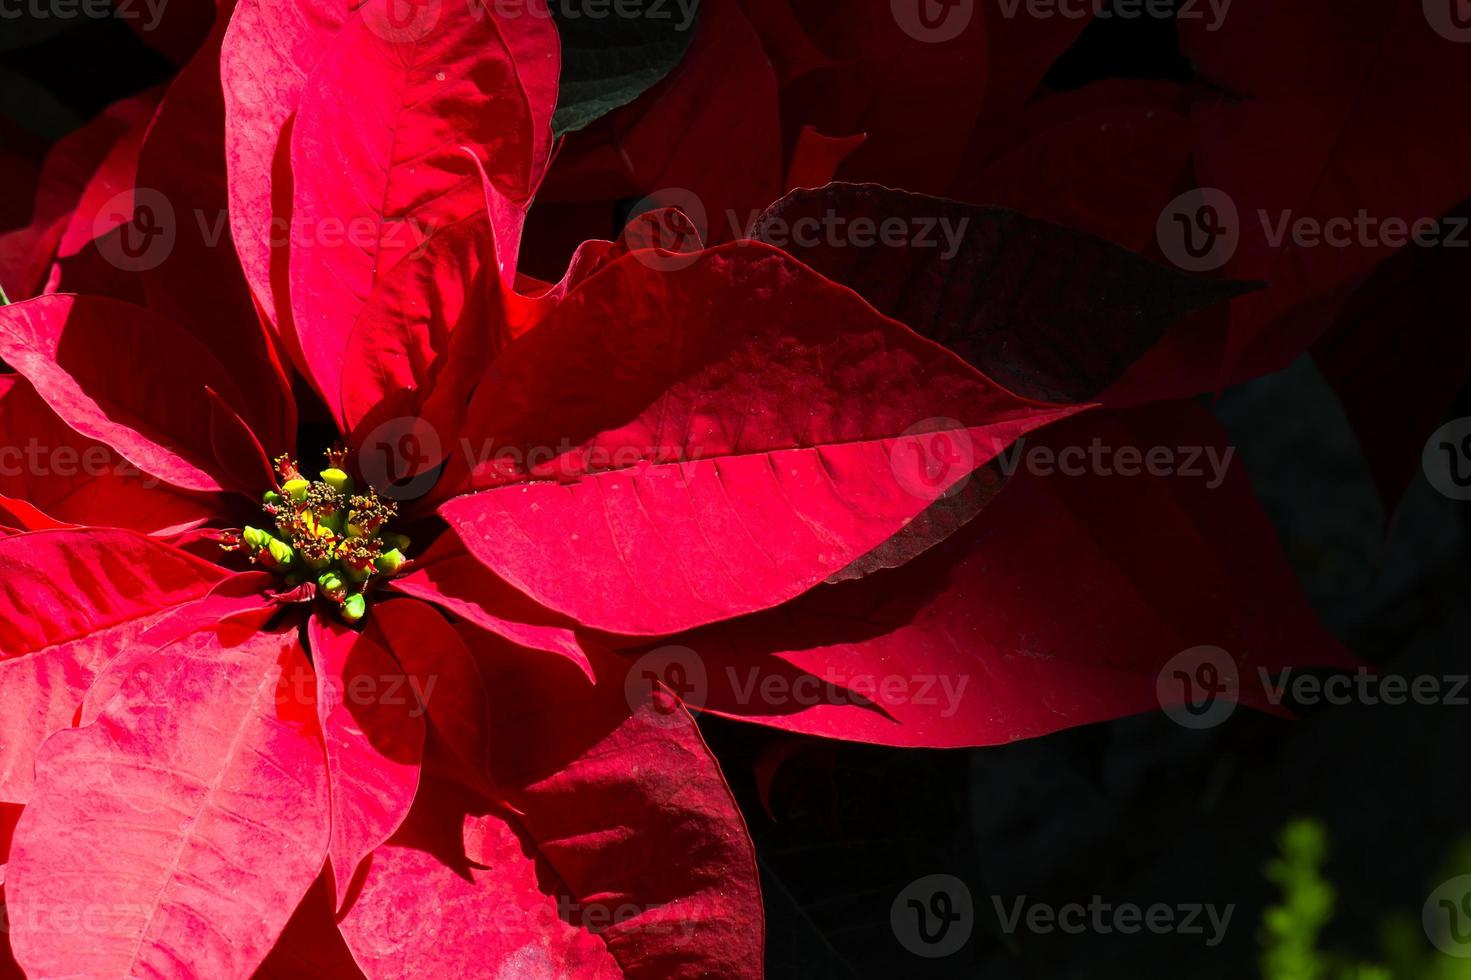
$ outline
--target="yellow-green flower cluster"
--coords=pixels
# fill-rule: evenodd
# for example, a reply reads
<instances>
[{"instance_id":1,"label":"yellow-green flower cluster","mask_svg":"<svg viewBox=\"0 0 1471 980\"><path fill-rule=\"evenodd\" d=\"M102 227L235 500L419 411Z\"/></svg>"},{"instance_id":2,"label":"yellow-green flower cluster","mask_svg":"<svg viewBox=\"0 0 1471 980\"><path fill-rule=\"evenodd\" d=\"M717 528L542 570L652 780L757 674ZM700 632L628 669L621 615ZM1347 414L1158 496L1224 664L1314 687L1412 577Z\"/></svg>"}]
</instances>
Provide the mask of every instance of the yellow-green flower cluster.
<instances>
[{"instance_id":1,"label":"yellow-green flower cluster","mask_svg":"<svg viewBox=\"0 0 1471 980\"><path fill-rule=\"evenodd\" d=\"M256 563L283 577L290 586L314 582L319 596L337 604L342 618L348 622L359 622L367 612L366 589L375 576L395 574L405 561L408 538L386 531L386 525L396 514L396 504L382 499L370 488L358 493L344 467L345 453L328 452L328 465L315 481L306 480L291 457L283 456L275 460L281 487L263 495L264 510L272 519L272 530L245 526L239 538Z\"/></svg>"}]
</instances>

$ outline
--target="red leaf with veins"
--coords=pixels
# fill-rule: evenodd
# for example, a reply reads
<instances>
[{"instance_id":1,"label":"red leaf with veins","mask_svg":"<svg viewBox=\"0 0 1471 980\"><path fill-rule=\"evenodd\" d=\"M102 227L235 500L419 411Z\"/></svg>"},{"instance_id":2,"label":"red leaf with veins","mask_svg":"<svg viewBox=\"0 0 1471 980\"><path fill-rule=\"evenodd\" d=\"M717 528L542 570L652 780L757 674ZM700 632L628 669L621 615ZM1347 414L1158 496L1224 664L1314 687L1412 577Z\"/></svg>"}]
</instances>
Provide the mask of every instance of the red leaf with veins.
<instances>
[{"instance_id":1,"label":"red leaf with veins","mask_svg":"<svg viewBox=\"0 0 1471 980\"><path fill-rule=\"evenodd\" d=\"M69 726L97 672L113 657L131 648L154 622L170 611L201 597L227 575L223 570L154 540L127 531L57 530L0 538L0 702L8 706L0 715L0 799L24 803L31 795L33 755L43 740L54 731Z\"/></svg>"},{"instance_id":2,"label":"red leaf with veins","mask_svg":"<svg viewBox=\"0 0 1471 980\"><path fill-rule=\"evenodd\" d=\"M330 864L333 872L337 905L345 903L350 882L363 859L392 835L407 816L418 787L425 734L423 713L404 669L375 638L314 614L309 622L308 635L317 681L317 705L326 749L331 805Z\"/></svg>"},{"instance_id":3,"label":"red leaf with veins","mask_svg":"<svg viewBox=\"0 0 1471 980\"><path fill-rule=\"evenodd\" d=\"M136 306L96 298L55 294L0 308L0 356L32 384L36 391L66 423L80 433L108 445L144 471L182 489L216 491L228 486L214 459L208 387L236 406L245 403L229 373L196 341L178 327Z\"/></svg>"},{"instance_id":4,"label":"red leaf with veins","mask_svg":"<svg viewBox=\"0 0 1471 980\"><path fill-rule=\"evenodd\" d=\"M491 437L467 484L490 489L449 501L439 509L474 557L538 602L593 628L638 635L667 633L776 605L810 588L892 536L950 486L1021 434L1080 409L1023 400L1001 389L945 349L923 339L772 248L744 243L677 260L695 264L672 272L651 268L641 253L617 259L572 291L541 324L506 350L471 404L466 432Z\"/></svg>"},{"instance_id":5,"label":"red leaf with veins","mask_svg":"<svg viewBox=\"0 0 1471 980\"><path fill-rule=\"evenodd\" d=\"M1169 658L1198 645L1219 646L1236 658L1245 700L1264 703L1257 667L1274 674L1286 665L1349 665L1354 662L1317 622L1239 465L1228 468L1221 486L1207 486L1214 474L1202 457L1202 476L1036 475L1024 469L968 529L903 569L815 591L779 610L688 634L678 640L695 652L709 682L708 710L806 734L903 746L948 747L999 744L1161 707L1155 682ZM1220 459L1228 447L1213 418L1192 401L1121 413L1078 417L1032 440L1057 452L1099 441L1106 447L1211 447ZM763 702L763 682L780 694Z\"/></svg>"},{"instance_id":6,"label":"red leaf with veins","mask_svg":"<svg viewBox=\"0 0 1471 980\"><path fill-rule=\"evenodd\" d=\"M294 186L290 286L295 327L312 381L340 422L342 364L354 326L375 285L402 261L412 260L423 239L486 208L475 160L482 160L500 188L517 200L527 200L539 179L550 109L536 102L550 95L558 66L554 28L548 18L537 16L502 17L493 12L426 6L443 14L428 32L408 31L406 39L391 26L386 0L370 0L343 27L325 51L304 92L291 135ZM518 61L529 46L538 52L534 60ZM323 168L322 160L341 161L341 167Z\"/></svg>"},{"instance_id":7,"label":"red leaf with veins","mask_svg":"<svg viewBox=\"0 0 1471 980\"><path fill-rule=\"evenodd\" d=\"M82 525L112 526L165 535L196 526L219 512L211 501L176 492L144 474L109 447L80 434L62 422L25 379L13 376L0 378L0 440L6 448L0 450L0 510L10 514L9 522L29 530Z\"/></svg>"},{"instance_id":8,"label":"red leaf with veins","mask_svg":"<svg viewBox=\"0 0 1471 980\"><path fill-rule=\"evenodd\" d=\"M744 823L717 764L684 706L661 688L631 712L623 684L582 685L569 668L541 670L526 656L493 639L477 647L492 697L493 774L529 836L569 890L581 920L596 927L627 977L761 977L764 930L754 852Z\"/></svg>"},{"instance_id":9,"label":"red leaf with veins","mask_svg":"<svg viewBox=\"0 0 1471 980\"><path fill-rule=\"evenodd\" d=\"M199 632L167 649L166 655L135 670L93 725L53 735L37 757L37 792L17 828L7 880L16 958L32 976L246 976L262 962L321 867L328 836L327 782L321 741L304 678L311 670L291 633L233 634ZM86 944L53 925L47 913L62 909L91 910Z\"/></svg>"},{"instance_id":10,"label":"red leaf with veins","mask_svg":"<svg viewBox=\"0 0 1471 980\"><path fill-rule=\"evenodd\" d=\"M408 573L391 580L393 589L440 606L480 628L525 647L560 654L579 666L588 677L592 678L592 668L573 630L575 624L537 604L477 562L452 535L444 535Z\"/></svg>"},{"instance_id":11,"label":"red leaf with veins","mask_svg":"<svg viewBox=\"0 0 1471 980\"><path fill-rule=\"evenodd\" d=\"M428 721L425 767L460 780L476 791L492 792L486 778L489 760L488 697L480 671L464 640L439 612L426 603L408 598L376 603L372 623L409 678L410 689L423 708Z\"/></svg>"},{"instance_id":12,"label":"red leaf with veins","mask_svg":"<svg viewBox=\"0 0 1471 980\"><path fill-rule=\"evenodd\" d=\"M373 980L404 980L431 975L493 979L503 977L572 977L611 980L625 976L602 943L592 934L560 920L554 873L515 828L497 815L472 812L484 806L448 785L428 779L417 808L397 838L373 854L361 891L341 921L341 931L358 964Z\"/></svg>"},{"instance_id":13,"label":"red leaf with veins","mask_svg":"<svg viewBox=\"0 0 1471 980\"><path fill-rule=\"evenodd\" d=\"M513 803L524 815L512 818L484 814L484 805L463 797L430 797L394 843L374 854L364 888L343 922L344 936L371 977L410 977L433 971L468 976L576 976L645 978L760 977L763 930L753 856L742 822L717 767L684 709L666 695L630 716L620 687L588 687L567 667L550 670L497 641L468 632L490 677L498 760L495 775L514 784Z\"/></svg>"},{"instance_id":14,"label":"red leaf with veins","mask_svg":"<svg viewBox=\"0 0 1471 980\"><path fill-rule=\"evenodd\" d=\"M288 316L284 278L286 257L284 233L289 224L291 193L289 166L284 165L289 154L288 121L295 112L309 76L349 12L346 5L328 0L307 0L286 4L262 0L240 0L224 37L220 59L225 108L225 142L229 176L229 216L232 233L245 275L266 319L278 326L278 312ZM289 328L279 330L284 339L294 336Z\"/></svg>"}]
</instances>

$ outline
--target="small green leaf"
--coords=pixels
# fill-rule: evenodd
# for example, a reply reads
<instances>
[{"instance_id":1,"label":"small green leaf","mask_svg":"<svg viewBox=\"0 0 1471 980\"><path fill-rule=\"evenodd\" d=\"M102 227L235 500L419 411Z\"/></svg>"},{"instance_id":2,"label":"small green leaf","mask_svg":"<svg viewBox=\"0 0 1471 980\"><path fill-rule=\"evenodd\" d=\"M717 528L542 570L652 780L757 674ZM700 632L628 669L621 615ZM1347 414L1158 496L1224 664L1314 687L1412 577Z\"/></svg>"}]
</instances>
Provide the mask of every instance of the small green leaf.
<instances>
[{"instance_id":1,"label":"small green leaf","mask_svg":"<svg viewBox=\"0 0 1471 980\"><path fill-rule=\"evenodd\" d=\"M686 53L697 26L698 0L611 0L605 5L582 5L575 12L550 3L561 37L563 61L558 104L553 120L553 132L559 136L583 128L614 109L630 103L671 72Z\"/></svg>"}]
</instances>

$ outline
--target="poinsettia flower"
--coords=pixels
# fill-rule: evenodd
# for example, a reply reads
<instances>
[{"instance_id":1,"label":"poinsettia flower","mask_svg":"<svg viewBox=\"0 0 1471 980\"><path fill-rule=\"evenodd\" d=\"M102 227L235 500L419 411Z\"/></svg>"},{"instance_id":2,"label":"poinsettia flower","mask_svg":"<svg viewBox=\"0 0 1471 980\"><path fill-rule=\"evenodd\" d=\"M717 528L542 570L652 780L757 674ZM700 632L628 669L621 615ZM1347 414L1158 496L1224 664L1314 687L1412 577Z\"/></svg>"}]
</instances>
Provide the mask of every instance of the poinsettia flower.
<instances>
[{"instance_id":1,"label":"poinsettia flower","mask_svg":"<svg viewBox=\"0 0 1471 980\"><path fill-rule=\"evenodd\" d=\"M890 267L875 279L758 241L648 249L639 221L620 242L587 242L555 285L518 275L521 228L550 156L558 40L548 20L439 12L432 30L389 17L388 3L284 7L246 1L211 36L165 97L135 164L197 210L228 197L237 255L182 237L171 264L148 274L142 307L113 297L46 294L0 309L0 357L12 367L13 425L49 424L117 469L69 485L45 478L5 487L20 534L0 539L0 698L17 709L0 722L0 802L19 812L3 869L12 953L30 975L287 975L316 960L335 973L404 976L436 968L493 975L757 976L762 968L760 899L750 839L672 673L634 671L650 643L688 644L707 669L751 661L759 671L850 680L883 672L1004 679L950 715L878 696L776 710L713 684L709 709L792 730L907 745L981 745L1147 708L1159 665L1185 637L1158 620L1157 598L1095 606L1118 617L1117 645L1092 663L1077 631L1057 628L1037 650L1017 640L1043 612L1047 567L984 520L1000 497L989 482L1003 452L1033 431L1079 416L1173 318L1230 292L1057 227L991 211L949 259L969 264L939 305L916 304ZM1098 547L1084 557L1112 590L1130 585L1127 548ZM203 285L222 267L224 330L210 331ZM168 148L198 144L218 166L183 173ZM1021 598L1008 606L997 556L1015 560ZM366 239L324 234L331 221L368 229ZM934 274L926 257L907 252L906 274ZM773 647L770 630L791 616L802 624ZM244 289L267 325L238 316ZM1240 589L1243 569L1219 571L1220 588ZM118 510L151 515L130 531ZM934 201L889 199L893 213ZM978 615L976 590L999 593ZM306 384L285 384L288 361Z\"/></svg>"}]
</instances>

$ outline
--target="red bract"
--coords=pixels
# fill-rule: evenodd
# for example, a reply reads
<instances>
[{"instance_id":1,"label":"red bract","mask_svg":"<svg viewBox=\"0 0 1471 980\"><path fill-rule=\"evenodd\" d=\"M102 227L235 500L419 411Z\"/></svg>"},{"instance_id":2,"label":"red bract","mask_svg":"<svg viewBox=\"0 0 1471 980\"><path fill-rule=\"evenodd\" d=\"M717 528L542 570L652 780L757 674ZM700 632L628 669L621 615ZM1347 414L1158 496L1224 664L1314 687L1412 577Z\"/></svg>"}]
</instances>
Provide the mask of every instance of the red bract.
<instances>
[{"instance_id":1,"label":"red bract","mask_svg":"<svg viewBox=\"0 0 1471 980\"><path fill-rule=\"evenodd\" d=\"M442 6L284 4L244 2L221 15L151 120L89 147L90 177L65 183L65 200L157 193L182 215L230 220L181 227L170 254L105 296L44 293L0 310L1 430L43 437L94 461L82 473L38 468L0 480L0 504L18 531L0 549L0 857L14 958L30 976L497 976L758 977L764 937L755 860L743 819L686 705L798 732L909 746L987 745L1151 708L1160 665L1197 642L1238 647L1252 667L1341 658L1305 612L1239 476L1217 498L1082 481L1060 489L1009 473L1005 453L1037 429L1067 420L1056 443L1161 426L1155 415L1095 416L1099 400L1174 321L1240 290L1150 263L1101 239L1019 215L868 186L835 184L760 212L749 239L705 247L686 215L638 215L618 242L585 241L554 286L517 274L523 223L548 166L559 59L556 31L538 3L520 15ZM854 216L927 215L956 233L949 250L846 254L779 241L779 224L818 204ZM708 16L740 29L757 108L825 61L780 4L710 2ZM626 141L670 173L704 165L710 146L662 146L666 127L692 119L776 157L776 130L740 134L701 104L710 64L696 51ZM878 101L848 124L870 128L869 143L809 129L794 173L822 181L843 161L897 179L918 165L903 101ZM852 41L838 88L874 94L885 71L917 72L912 45L891 62L865 33ZM39 233L73 256L122 231L48 202ZM893 672L978 681L950 707L858 686ZM777 706L754 699L765 678L819 683L819 702ZM769 206L783 182L753 170L745 202ZM1192 414L1192 428L1153 437L1214 446L1214 433ZM946 110L968 124L986 111L978 91ZM1014 113L1027 92L1001 88L996 112ZM1139 129L1172 146L1177 118ZM758 59L761 37L784 52L777 68ZM951 170L968 150L958 135L943 147ZM946 78L969 78L966 58L949 56Z\"/></svg>"}]
</instances>

